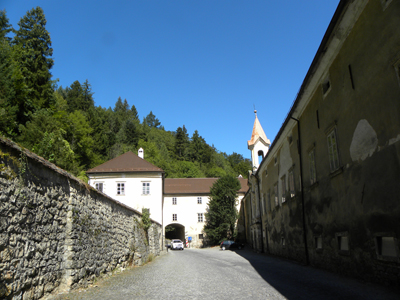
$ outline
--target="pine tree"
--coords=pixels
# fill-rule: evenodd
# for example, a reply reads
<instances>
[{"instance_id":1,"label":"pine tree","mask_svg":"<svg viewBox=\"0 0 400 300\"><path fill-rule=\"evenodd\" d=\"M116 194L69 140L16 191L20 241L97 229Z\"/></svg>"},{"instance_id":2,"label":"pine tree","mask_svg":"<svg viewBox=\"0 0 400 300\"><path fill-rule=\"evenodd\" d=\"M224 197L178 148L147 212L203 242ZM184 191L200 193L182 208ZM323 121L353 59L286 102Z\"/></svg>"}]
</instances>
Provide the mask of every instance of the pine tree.
<instances>
[{"instance_id":1,"label":"pine tree","mask_svg":"<svg viewBox=\"0 0 400 300\"><path fill-rule=\"evenodd\" d=\"M183 127L178 127L177 131L176 132L175 151L176 156L178 160L185 160L186 155L187 153L187 149L189 144L189 140L187 132L187 131L184 124Z\"/></svg>"},{"instance_id":2,"label":"pine tree","mask_svg":"<svg viewBox=\"0 0 400 300\"><path fill-rule=\"evenodd\" d=\"M28 97L31 102L31 106L23 107L25 115L32 111L32 109L36 110L42 108L46 108L50 107L53 99L53 91L50 70L54 63L51 57L53 52L51 45L50 35L45 27L47 22L42 8L36 7L28 12L18 23L20 28L16 31L13 41L13 45L17 46L18 56L17 54L19 69L21 70L25 83L28 88Z\"/></svg>"},{"instance_id":3,"label":"pine tree","mask_svg":"<svg viewBox=\"0 0 400 300\"><path fill-rule=\"evenodd\" d=\"M227 175L217 180L210 189L210 199L205 217L206 217L206 222L204 228L208 241L213 245L217 244L227 238L232 239L234 233L235 225L237 218L237 210L235 205L238 193L241 186L239 181L235 176Z\"/></svg>"},{"instance_id":4,"label":"pine tree","mask_svg":"<svg viewBox=\"0 0 400 300\"><path fill-rule=\"evenodd\" d=\"M9 20L6 15L6 11L4 10L0 10L0 41L3 40L4 40L9 43L10 43L11 39L10 37L7 37L8 33L12 31L13 30L11 25L9 24Z\"/></svg>"},{"instance_id":5,"label":"pine tree","mask_svg":"<svg viewBox=\"0 0 400 300\"><path fill-rule=\"evenodd\" d=\"M68 105L68 111L73 112L76 110L80 110L86 112L94 108L93 93L89 82L86 78L86 81L82 84L77 80L72 83L71 86L65 89L65 94ZM59 94L63 90L58 89Z\"/></svg>"},{"instance_id":6,"label":"pine tree","mask_svg":"<svg viewBox=\"0 0 400 300\"><path fill-rule=\"evenodd\" d=\"M12 31L12 29L6 14L5 10L0 10L0 131L1 133L10 137L14 135L18 125L17 122L18 106L15 100L16 94L13 78L20 72L15 67L13 60L13 52L10 44L11 38L7 37L7 34Z\"/></svg>"},{"instance_id":7,"label":"pine tree","mask_svg":"<svg viewBox=\"0 0 400 300\"><path fill-rule=\"evenodd\" d=\"M80 110L81 108L81 104L83 101L83 91L82 86L78 80L75 80L71 85L71 86L66 88L66 99L68 106L68 112L73 112L76 110Z\"/></svg>"},{"instance_id":8,"label":"pine tree","mask_svg":"<svg viewBox=\"0 0 400 300\"><path fill-rule=\"evenodd\" d=\"M136 105L132 105L130 115L132 119L133 117L133 120L139 120L139 118L137 110L135 106Z\"/></svg>"},{"instance_id":9,"label":"pine tree","mask_svg":"<svg viewBox=\"0 0 400 300\"><path fill-rule=\"evenodd\" d=\"M93 108L94 108L93 92L92 91L91 85L88 80L87 78L83 84L82 83L83 97L83 102L81 106L81 108L83 111L87 111Z\"/></svg>"},{"instance_id":10,"label":"pine tree","mask_svg":"<svg viewBox=\"0 0 400 300\"><path fill-rule=\"evenodd\" d=\"M154 114L153 114L151 110L150 113L145 117L144 122L145 122L147 126L151 127L158 128L159 125L161 125L161 123L158 118L156 118Z\"/></svg>"}]
</instances>

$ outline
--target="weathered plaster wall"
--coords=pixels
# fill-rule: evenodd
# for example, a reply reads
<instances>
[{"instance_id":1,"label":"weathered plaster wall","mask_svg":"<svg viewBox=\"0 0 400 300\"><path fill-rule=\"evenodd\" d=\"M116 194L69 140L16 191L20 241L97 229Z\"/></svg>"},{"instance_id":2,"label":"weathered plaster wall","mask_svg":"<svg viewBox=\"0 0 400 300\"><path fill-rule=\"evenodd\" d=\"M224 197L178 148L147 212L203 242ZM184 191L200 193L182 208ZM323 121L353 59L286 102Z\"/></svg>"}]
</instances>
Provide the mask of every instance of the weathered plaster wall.
<instances>
[{"instance_id":1,"label":"weathered plaster wall","mask_svg":"<svg viewBox=\"0 0 400 300\"><path fill-rule=\"evenodd\" d=\"M400 281L400 197L400 122L400 45L399 24L400 2L372 0L340 1L354 13L353 7L362 8L351 27L345 30L345 36L340 31L341 25L332 29L331 40L342 39L343 43L335 50L335 43L325 45L311 71L307 84L299 95L294 108L289 115L295 118L286 121L254 177L262 177L261 193L267 194L267 211L261 216L263 229L266 233L265 252L303 262L340 273L372 281L398 286ZM280 182L284 171L292 164L295 182L295 195L292 199L286 192L287 201L275 203L275 196L282 197ZM334 131L338 164L332 164L332 150L329 146L328 138ZM248 228L256 227L251 211L247 220L241 221ZM311 165L315 162L316 179L311 177ZM253 235L247 235L248 243L256 245ZM326 90L322 87L327 77L331 86ZM346 24L346 17L340 16L337 22ZM293 141L288 150L285 146L288 139ZM299 189L302 176L303 190ZM274 188L277 184L279 188L276 194ZM248 182L256 185L256 180ZM330 53L335 53L328 59Z\"/></svg>"},{"instance_id":2,"label":"weathered plaster wall","mask_svg":"<svg viewBox=\"0 0 400 300\"><path fill-rule=\"evenodd\" d=\"M96 191L64 171L28 151L23 150L11 141L0 139L0 299L38 299L56 290L66 290L90 283L95 277L113 270L118 267L144 263L150 254L159 255L161 250L162 230L160 223L153 222L147 236L141 225L141 214Z\"/></svg>"}]
</instances>

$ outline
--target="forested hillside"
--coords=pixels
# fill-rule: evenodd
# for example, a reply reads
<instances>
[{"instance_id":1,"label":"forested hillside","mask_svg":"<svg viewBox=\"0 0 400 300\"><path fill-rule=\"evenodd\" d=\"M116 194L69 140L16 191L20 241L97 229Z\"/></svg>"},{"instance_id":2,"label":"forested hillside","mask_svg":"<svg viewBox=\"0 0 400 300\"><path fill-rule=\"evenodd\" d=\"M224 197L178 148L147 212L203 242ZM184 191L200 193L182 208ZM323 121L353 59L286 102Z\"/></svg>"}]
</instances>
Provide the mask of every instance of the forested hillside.
<instances>
[{"instance_id":1,"label":"forested hillside","mask_svg":"<svg viewBox=\"0 0 400 300\"><path fill-rule=\"evenodd\" d=\"M57 86L57 80L52 80L51 69L54 63L52 56L53 52L50 36L46 28L46 19L42 9L38 7L28 12L18 23L18 29L13 29L8 19L5 11L0 11L0 134L11 139L80 178L85 179L85 171L91 168L128 151L136 152L141 146L145 151L146 160L165 170L167 177L220 177L227 174L237 176L241 174L246 177L252 163L236 152L230 155L221 152L206 143L197 130L190 137L184 125L173 131L167 131L155 115L151 112L141 121L134 105L130 105L126 99L119 98L110 101L116 101L114 107L104 108L100 106L95 106L94 93L88 80L82 83L77 80L67 87Z\"/></svg>"}]
</instances>

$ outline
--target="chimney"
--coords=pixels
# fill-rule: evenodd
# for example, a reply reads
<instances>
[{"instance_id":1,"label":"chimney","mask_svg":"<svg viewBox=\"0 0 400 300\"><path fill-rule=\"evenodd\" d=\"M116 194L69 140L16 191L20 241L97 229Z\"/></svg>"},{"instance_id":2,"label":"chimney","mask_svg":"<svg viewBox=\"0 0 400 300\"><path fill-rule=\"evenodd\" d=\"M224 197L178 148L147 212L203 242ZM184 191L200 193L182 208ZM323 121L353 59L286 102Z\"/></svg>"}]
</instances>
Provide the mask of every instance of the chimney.
<instances>
[{"instance_id":1,"label":"chimney","mask_svg":"<svg viewBox=\"0 0 400 300\"><path fill-rule=\"evenodd\" d=\"M143 148L140 148L138 151L138 156L143 159L144 159L144 152Z\"/></svg>"}]
</instances>

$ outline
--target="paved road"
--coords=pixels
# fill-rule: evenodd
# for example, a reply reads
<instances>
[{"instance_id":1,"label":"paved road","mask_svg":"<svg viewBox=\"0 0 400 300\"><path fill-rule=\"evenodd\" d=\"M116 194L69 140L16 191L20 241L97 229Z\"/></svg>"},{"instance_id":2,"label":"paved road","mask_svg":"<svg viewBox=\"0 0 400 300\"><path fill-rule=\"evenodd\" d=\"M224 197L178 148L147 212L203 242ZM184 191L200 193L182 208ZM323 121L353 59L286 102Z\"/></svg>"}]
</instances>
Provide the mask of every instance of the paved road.
<instances>
[{"instance_id":1,"label":"paved road","mask_svg":"<svg viewBox=\"0 0 400 300\"><path fill-rule=\"evenodd\" d=\"M355 280L342 278L336 275L309 267L302 266L295 263L254 253L250 250L230 251L221 251L215 247L211 249L187 249L183 251L170 251L147 265L127 270L96 283L97 287L92 287L84 290L58 295L52 299L57 300L76 299L80 300L109 299L235 299L354 299L400 299L400 290L391 290L384 287L361 283Z\"/></svg>"}]
</instances>

